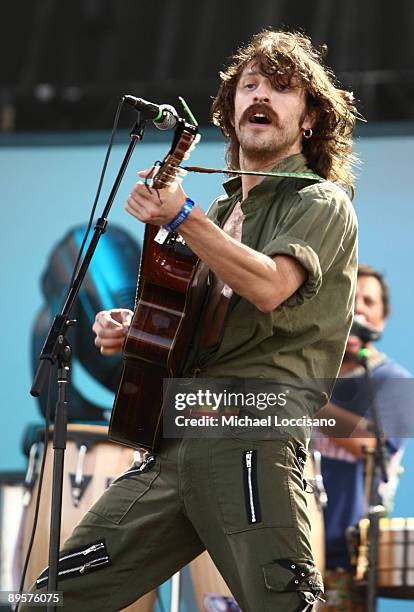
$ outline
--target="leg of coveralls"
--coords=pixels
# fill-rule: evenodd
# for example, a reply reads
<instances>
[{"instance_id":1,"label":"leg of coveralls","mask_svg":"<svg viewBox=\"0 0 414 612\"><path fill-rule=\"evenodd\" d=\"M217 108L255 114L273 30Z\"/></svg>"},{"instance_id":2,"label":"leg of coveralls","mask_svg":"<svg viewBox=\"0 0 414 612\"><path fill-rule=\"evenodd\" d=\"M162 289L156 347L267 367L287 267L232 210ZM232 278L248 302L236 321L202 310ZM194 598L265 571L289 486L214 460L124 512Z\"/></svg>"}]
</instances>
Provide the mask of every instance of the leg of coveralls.
<instances>
[{"instance_id":1,"label":"leg of coveralls","mask_svg":"<svg viewBox=\"0 0 414 612\"><path fill-rule=\"evenodd\" d=\"M156 587L202 552L204 548L190 522L183 511L183 505L179 490L177 467L177 456L179 443L171 446L167 454L159 456L149 462L143 471L127 473L115 481L85 516L65 544L60 556L58 590L63 592L64 610L76 612L115 612L134 602L140 596ZM33 585L32 590L37 593L45 592L47 584L47 574L40 589ZM38 611L43 609L25 604L19 608L21 612L28 610Z\"/></svg>"},{"instance_id":2,"label":"leg of coveralls","mask_svg":"<svg viewBox=\"0 0 414 612\"><path fill-rule=\"evenodd\" d=\"M234 439L214 440L187 440L183 443L186 448L184 457L185 469L182 487L185 492L186 509L190 519L232 592L244 612L267 612L279 610L294 612L312 609L317 596L323 591L322 577L313 563L309 541L310 529L297 445L292 441L273 440L257 441Z\"/></svg>"}]
</instances>

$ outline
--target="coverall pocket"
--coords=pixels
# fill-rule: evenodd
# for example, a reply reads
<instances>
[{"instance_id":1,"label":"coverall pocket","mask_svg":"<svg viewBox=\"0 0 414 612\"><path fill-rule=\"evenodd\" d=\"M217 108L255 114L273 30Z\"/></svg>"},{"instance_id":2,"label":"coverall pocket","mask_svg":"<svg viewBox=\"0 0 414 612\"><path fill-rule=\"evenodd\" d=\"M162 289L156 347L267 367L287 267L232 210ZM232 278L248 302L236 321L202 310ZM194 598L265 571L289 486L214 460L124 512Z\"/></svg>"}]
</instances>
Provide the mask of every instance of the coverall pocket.
<instances>
[{"instance_id":1,"label":"coverall pocket","mask_svg":"<svg viewBox=\"0 0 414 612\"><path fill-rule=\"evenodd\" d=\"M138 468L132 467L123 474L114 480L110 486L96 503L91 507L90 512L116 524L120 524L134 504L149 491L160 472L160 462L154 457L150 457Z\"/></svg>"},{"instance_id":2,"label":"coverall pocket","mask_svg":"<svg viewBox=\"0 0 414 612\"><path fill-rule=\"evenodd\" d=\"M250 530L270 527L291 528L295 527L289 483L289 469L288 462L291 455L288 451L287 443L282 441L268 441L257 444L232 440L225 440L211 456L211 468L214 491L225 532L229 534Z\"/></svg>"},{"instance_id":3,"label":"coverall pocket","mask_svg":"<svg viewBox=\"0 0 414 612\"><path fill-rule=\"evenodd\" d=\"M323 593L323 581L320 573L311 562L302 561L298 562L292 559L278 559L262 566L263 575L266 588L271 591L282 592L297 592L303 602L303 606L297 610L311 610L318 599L322 600L321 594Z\"/></svg>"}]
</instances>

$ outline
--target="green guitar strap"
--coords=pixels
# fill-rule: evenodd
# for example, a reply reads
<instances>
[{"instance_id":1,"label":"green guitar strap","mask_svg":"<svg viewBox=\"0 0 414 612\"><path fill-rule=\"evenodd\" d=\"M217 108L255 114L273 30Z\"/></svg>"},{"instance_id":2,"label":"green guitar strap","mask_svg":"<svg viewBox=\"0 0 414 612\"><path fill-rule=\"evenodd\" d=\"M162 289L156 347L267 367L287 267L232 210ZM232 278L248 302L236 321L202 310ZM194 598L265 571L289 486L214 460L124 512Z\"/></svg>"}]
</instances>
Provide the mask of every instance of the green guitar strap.
<instances>
[{"instance_id":1,"label":"green guitar strap","mask_svg":"<svg viewBox=\"0 0 414 612\"><path fill-rule=\"evenodd\" d=\"M281 177L287 177L305 179L312 179L321 182L325 180L317 174L312 172L271 172L257 171L237 170L206 168L191 166L183 166L182 169L188 172L203 173L218 173L240 175L253 175L258 176Z\"/></svg>"}]
</instances>

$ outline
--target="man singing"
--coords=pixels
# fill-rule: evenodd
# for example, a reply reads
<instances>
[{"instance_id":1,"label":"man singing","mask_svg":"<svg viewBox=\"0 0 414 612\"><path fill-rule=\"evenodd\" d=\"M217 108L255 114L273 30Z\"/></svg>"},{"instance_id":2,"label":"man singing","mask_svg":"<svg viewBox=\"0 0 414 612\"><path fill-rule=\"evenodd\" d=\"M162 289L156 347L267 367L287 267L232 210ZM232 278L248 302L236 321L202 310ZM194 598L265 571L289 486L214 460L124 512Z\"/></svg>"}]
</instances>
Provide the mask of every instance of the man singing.
<instances>
[{"instance_id":1,"label":"man singing","mask_svg":"<svg viewBox=\"0 0 414 612\"><path fill-rule=\"evenodd\" d=\"M300 392L287 403L282 416L313 415L329 398L333 381L339 370L351 322L356 279L356 219L346 191L352 189L352 135L356 114L351 94L340 89L309 39L298 33L267 31L258 34L234 55L221 75L221 86L213 104L213 120L228 140L227 168L271 173L267 177L244 173L224 184L226 194L215 201L207 214L196 204L177 229L187 244L210 269L221 289L207 304L198 334L198 353L186 366L186 375L207 378L227 378L300 381ZM67 610L119 610L154 588L207 548L244 612L309 611L323 591L322 579L313 562L309 541L309 523L302 477L308 431L303 428L281 438L247 439L241 436L201 439L163 440L154 458L139 470L114 482L76 528L61 552L59 587L64 593L64 605ZM133 187L125 209L140 221L161 227L175 219L189 199L178 183L157 191L140 182ZM94 326L96 344L104 355L120 351L132 313L123 309L98 313ZM42 589L48 572L33 586Z\"/></svg>"}]
</instances>

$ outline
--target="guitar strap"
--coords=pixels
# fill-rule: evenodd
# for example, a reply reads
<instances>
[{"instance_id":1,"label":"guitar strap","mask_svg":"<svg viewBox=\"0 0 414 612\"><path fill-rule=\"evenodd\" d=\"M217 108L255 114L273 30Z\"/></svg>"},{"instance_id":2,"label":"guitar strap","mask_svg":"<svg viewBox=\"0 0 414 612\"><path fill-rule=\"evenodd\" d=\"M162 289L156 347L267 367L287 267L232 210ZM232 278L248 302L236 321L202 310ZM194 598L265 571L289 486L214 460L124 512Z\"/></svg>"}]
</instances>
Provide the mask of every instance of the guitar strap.
<instances>
[{"instance_id":1,"label":"guitar strap","mask_svg":"<svg viewBox=\"0 0 414 612\"><path fill-rule=\"evenodd\" d=\"M215 173L219 173L237 175L249 175L269 177L281 177L305 179L311 179L320 182L327 180L317 174L312 172L271 172L259 171L235 170L226 169L208 168L193 166L182 166L181 168L187 172L202 173L206 173L210 174Z\"/></svg>"}]
</instances>

